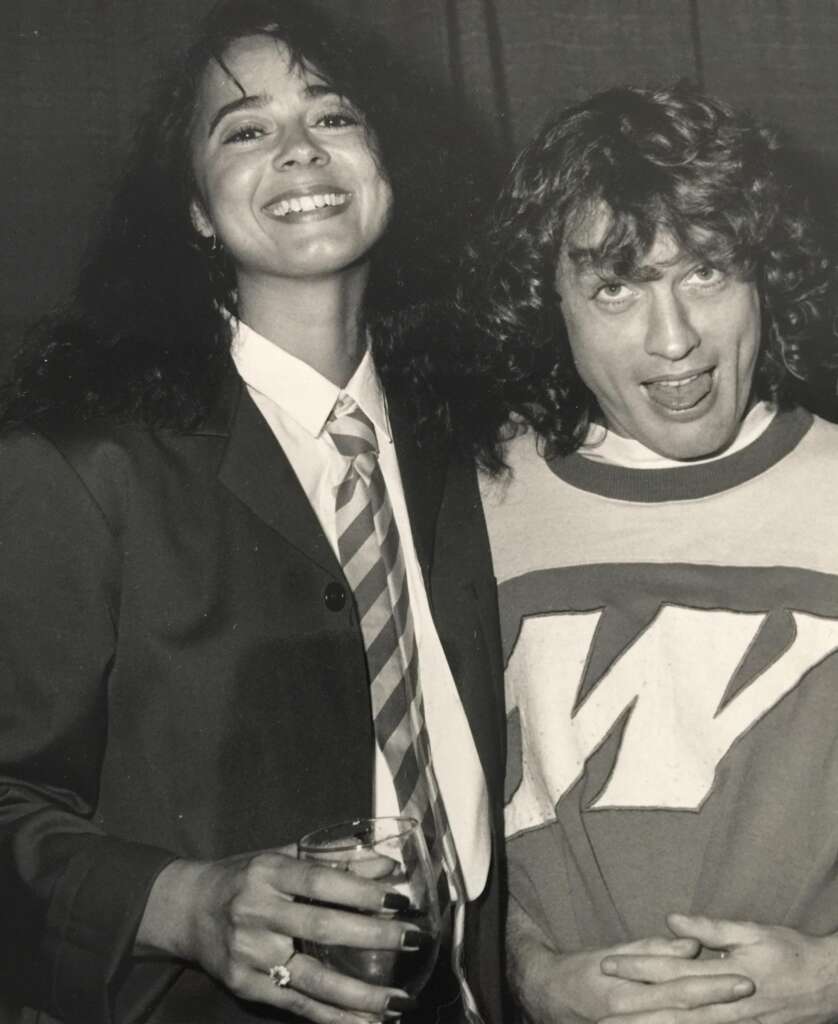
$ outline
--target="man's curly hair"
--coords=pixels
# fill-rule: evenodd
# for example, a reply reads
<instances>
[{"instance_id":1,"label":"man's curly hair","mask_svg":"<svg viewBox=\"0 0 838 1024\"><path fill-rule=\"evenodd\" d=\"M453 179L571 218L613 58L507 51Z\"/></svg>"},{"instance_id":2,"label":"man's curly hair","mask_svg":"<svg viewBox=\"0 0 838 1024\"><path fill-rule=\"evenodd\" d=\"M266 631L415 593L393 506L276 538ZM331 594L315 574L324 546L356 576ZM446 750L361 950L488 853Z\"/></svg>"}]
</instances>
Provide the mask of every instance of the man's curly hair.
<instances>
[{"instance_id":1,"label":"man's curly hair","mask_svg":"<svg viewBox=\"0 0 838 1024\"><path fill-rule=\"evenodd\" d=\"M657 92L624 86L603 92L549 120L516 159L486 229L469 251L460 305L467 323L457 376L460 398L452 397L454 415L486 468L496 471L503 467L503 441L515 422L533 427L551 453L567 454L578 447L601 410L574 367L554 277L562 244L584 217L605 208L611 220L596 257L601 266L625 274L640 265L660 232L670 234L682 251L714 265L750 276L757 284L762 306L763 336L754 378L754 395L782 406L800 400L800 384L834 363L835 337L828 305L835 265L823 219L817 215L792 155L781 147L772 132L685 84Z\"/></svg>"}]
</instances>

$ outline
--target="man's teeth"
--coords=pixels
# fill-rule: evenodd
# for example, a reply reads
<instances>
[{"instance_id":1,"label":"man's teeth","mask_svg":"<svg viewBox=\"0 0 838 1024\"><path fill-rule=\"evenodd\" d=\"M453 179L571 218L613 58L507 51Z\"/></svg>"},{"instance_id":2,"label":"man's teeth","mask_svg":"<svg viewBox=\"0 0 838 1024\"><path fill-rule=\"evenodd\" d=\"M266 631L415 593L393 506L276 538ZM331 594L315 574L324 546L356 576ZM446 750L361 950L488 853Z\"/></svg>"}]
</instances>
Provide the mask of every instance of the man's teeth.
<instances>
[{"instance_id":1,"label":"man's teeth","mask_svg":"<svg viewBox=\"0 0 838 1024\"><path fill-rule=\"evenodd\" d=\"M279 217L283 217L292 212L308 212L328 206L340 206L346 203L349 194L343 193L325 193L305 195L282 200L271 208L271 213Z\"/></svg>"},{"instance_id":2,"label":"man's teeth","mask_svg":"<svg viewBox=\"0 0 838 1024\"><path fill-rule=\"evenodd\" d=\"M676 389L693 383L702 375L700 372L689 377L677 380L658 380L654 382L657 386Z\"/></svg>"}]
</instances>

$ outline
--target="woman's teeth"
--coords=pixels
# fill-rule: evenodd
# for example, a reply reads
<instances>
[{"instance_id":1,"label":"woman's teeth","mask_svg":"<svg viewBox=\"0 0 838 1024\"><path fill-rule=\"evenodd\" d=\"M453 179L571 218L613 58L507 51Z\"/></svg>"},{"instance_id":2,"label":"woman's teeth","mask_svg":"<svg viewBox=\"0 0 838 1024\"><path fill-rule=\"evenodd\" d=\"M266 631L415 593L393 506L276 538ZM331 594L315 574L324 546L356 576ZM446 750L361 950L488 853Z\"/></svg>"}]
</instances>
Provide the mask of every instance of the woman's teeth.
<instances>
[{"instance_id":1,"label":"woman's teeth","mask_svg":"<svg viewBox=\"0 0 838 1024\"><path fill-rule=\"evenodd\" d=\"M309 212L326 207L337 207L345 204L349 195L345 193L324 193L322 194L309 194L282 200L271 207L269 212L274 216L283 217L291 213Z\"/></svg>"}]
</instances>

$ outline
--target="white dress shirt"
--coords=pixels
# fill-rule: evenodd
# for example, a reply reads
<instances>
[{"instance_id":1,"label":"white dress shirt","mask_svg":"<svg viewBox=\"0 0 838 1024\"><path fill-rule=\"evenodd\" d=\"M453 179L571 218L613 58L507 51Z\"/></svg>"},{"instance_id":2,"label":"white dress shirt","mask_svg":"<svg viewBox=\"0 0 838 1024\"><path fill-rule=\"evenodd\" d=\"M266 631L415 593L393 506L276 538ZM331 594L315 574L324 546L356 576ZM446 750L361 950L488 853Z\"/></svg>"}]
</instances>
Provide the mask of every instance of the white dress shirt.
<instances>
[{"instance_id":1,"label":"white dress shirt","mask_svg":"<svg viewBox=\"0 0 838 1024\"><path fill-rule=\"evenodd\" d=\"M336 555L335 490L346 472L346 462L324 427L339 395L348 394L374 424L379 450L379 462L401 539L418 654L419 675L435 771L449 818L469 900L476 898L485 886L490 857L489 816L486 784L471 732L430 612L426 591L415 549L384 396L368 350L350 380L342 390L306 364L239 321L232 346L233 360L253 399L285 453ZM400 813L392 777L384 756L376 744L374 810L376 816Z\"/></svg>"}]
</instances>

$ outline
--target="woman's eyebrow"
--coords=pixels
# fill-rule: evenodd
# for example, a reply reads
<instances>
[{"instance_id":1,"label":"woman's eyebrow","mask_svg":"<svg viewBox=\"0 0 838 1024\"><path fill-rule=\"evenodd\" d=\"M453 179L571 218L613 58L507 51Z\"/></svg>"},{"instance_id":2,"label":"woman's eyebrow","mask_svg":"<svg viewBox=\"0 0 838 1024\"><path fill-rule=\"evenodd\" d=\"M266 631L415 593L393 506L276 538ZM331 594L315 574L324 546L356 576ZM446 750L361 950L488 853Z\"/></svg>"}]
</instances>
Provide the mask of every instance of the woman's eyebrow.
<instances>
[{"instance_id":1,"label":"woman's eyebrow","mask_svg":"<svg viewBox=\"0 0 838 1024\"><path fill-rule=\"evenodd\" d=\"M220 121L229 114L239 110L256 109L261 109L269 103L271 98L268 94L262 93L255 95L244 95L221 106L211 119L208 131L208 137L212 135Z\"/></svg>"},{"instance_id":2,"label":"woman's eyebrow","mask_svg":"<svg viewBox=\"0 0 838 1024\"><path fill-rule=\"evenodd\" d=\"M329 95L339 95L339 91L327 83L319 82L308 84L305 88L305 95L309 98L317 98Z\"/></svg>"},{"instance_id":3,"label":"woman's eyebrow","mask_svg":"<svg viewBox=\"0 0 838 1024\"><path fill-rule=\"evenodd\" d=\"M223 105L215 114L211 120L208 131L208 137L212 135L220 121L229 114L240 110L255 109L260 109L270 103L272 97L266 93L251 95L244 95ZM334 87L324 83L313 83L305 86L302 94L307 98L312 99L332 95L336 96L340 95Z\"/></svg>"}]
</instances>

